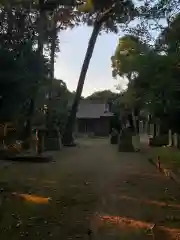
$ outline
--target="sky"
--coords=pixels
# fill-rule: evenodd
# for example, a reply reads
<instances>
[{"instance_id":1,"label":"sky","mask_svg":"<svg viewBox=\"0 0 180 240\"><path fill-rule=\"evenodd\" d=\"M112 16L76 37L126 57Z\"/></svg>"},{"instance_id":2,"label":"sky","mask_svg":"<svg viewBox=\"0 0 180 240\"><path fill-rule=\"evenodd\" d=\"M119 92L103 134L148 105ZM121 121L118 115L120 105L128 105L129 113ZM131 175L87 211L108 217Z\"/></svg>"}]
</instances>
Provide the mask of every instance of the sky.
<instances>
[{"instance_id":1,"label":"sky","mask_svg":"<svg viewBox=\"0 0 180 240\"><path fill-rule=\"evenodd\" d=\"M63 31L59 34L60 46L60 51L57 55L55 67L55 76L57 79L61 79L66 82L67 86L70 91L75 91L77 84L81 68L83 62L87 47L90 36L92 31L92 27L82 26L78 27L70 30L70 29ZM91 60L87 74L82 95L87 96L93 93L93 92L108 89L112 91L116 91L116 85L120 84L123 89L126 85L126 80L124 79L115 80L112 76L111 61L111 57L114 52L118 42L119 36L112 33L102 33L98 38L95 47Z\"/></svg>"}]
</instances>

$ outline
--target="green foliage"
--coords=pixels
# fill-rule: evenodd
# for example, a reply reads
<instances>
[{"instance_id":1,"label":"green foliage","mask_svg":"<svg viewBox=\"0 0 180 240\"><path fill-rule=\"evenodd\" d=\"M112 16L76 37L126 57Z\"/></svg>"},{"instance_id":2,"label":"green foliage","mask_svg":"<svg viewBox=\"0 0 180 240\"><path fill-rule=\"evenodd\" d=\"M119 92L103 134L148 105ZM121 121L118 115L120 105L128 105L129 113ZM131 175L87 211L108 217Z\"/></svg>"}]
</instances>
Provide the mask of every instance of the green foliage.
<instances>
[{"instance_id":1,"label":"green foliage","mask_svg":"<svg viewBox=\"0 0 180 240\"><path fill-rule=\"evenodd\" d=\"M180 153L179 149L168 147L166 147L162 146L164 147L159 147L151 148L151 149L150 153L152 158L155 160L159 157L161 162L161 164L165 165L168 168L172 169L173 171L178 173L180 166Z\"/></svg>"},{"instance_id":2,"label":"green foliage","mask_svg":"<svg viewBox=\"0 0 180 240\"><path fill-rule=\"evenodd\" d=\"M179 20L180 22L179 14L178 14L160 34L154 46L149 46L143 42L136 36L126 36L120 39L114 55L112 58L112 66L113 76L129 77L129 82L127 91L123 94L125 103L131 108L135 108L138 104L143 109L148 110L155 118L159 118L167 123L167 125L176 131L179 131L178 122L180 118L180 100L179 96L180 92L179 76L180 72L179 63L180 62L179 47L180 38L179 31Z\"/></svg>"},{"instance_id":3,"label":"green foliage","mask_svg":"<svg viewBox=\"0 0 180 240\"><path fill-rule=\"evenodd\" d=\"M99 91L95 92L86 98L86 99L93 100L98 100L104 103L107 102L111 102L117 98L118 96L118 94L113 92L109 90L102 90L104 91Z\"/></svg>"},{"instance_id":4,"label":"green foliage","mask_svg":"<svg viewBox=\"0 0 180 240\"><path fill-rule=\"evenodd\" d=\"M42 82L47 75L48 68L47 67L47 60L43 58L39 58L38 54L35 49L34 46L36 42L35 39L35 22L30 20L30 17L28 12L22 9L8 9L4 8L0 13L0 33L0 93L1 98L0 103L1 104L0 119L1 121L8 120L17 119L17 118L23 108L26 115L26 106L28 105L29 99L33 96L35 91Z\"/></svg>"},{"instance_id":5,"label":"green foliage","mask_svg":"<svg viewBox=\"0 0 180 240\"><path fill-rule=\"evenodd\" d=\"M38 92L38 96L36 100L36 111L34 115L34 119L33 121L34 125L39 126L44 126L46 123L46 115L48 108L49 101L48 99L49 89L49 85L52 84L51 103L50 121L50 125L54 128L59 128L61 132L63 132L67 118L68 114L68 105L71 94L67 88L66 84L61 80L54 79L51 84L51 80L50 79L46 82L46 86L45 84L41 86Z\"/></svg>"},{"instance_id":6,"label":"green foliage","mask_svg":"<svg viewBox=\"0 0 180 240\"><path fill-rule=\"evenodd\" d=\"M39 104L39 98L38 93L41 93L43 104L47 104L42 93L42 88L46 89L46 93L49 92L49 85L47 85L49 74L53 77L54 67L54 62L55 54L58 49L58 44L57 31L70 27L72 28L77 22L78 14L75 14L74 9L70 2L68 4L62 1L39 1L21 1L17 0L11 1L6 1L1 1L0 22L0 62L1 66L0 73L0 104L1 108L0 115L0 121L12 121L16 120L21 122L21 127L28 118L29 120L29 126L33 114L35 113L36 122L45 123L46 118L44 114L36 114ZM50 61L43 56L43 48L45 45L47 53L50 57ZM61 96L62 103L59 106L61 110L64 103ZM65 113L59 111L59 116ZM60 4L67 5L69 6L63 6ZM56 83L57 90L59 88ZM64 88L67 90L66 85Z\"/></svg>"},{"instance_id":7,"label":"green foliage","mask_svg":"<svg viewBox=\"0 0 180 240\"><path fill-rule=\"evenodd\" d=\"M103 1L99 0L87 0L83 6L80 10L81 11L85 12L82 17L83 21L87 23L89 24L87 25L92 25L96 22L100 22L102 26L101 30L102 29L106 31L112 31L117 33L119 27L124 25L124 24L128 23L132 20L137 16L137 10L131 0L126 1L112 0L107 0Z\"/></svg>"},{"instance_id":8,"label":"green foliage","mask_svg":"<svg viewBox=\"0 0 180 240\"><path fill-rule=\"evenodd\" d=\"M61 80L56 80L56 78L53 82L52 95L52 103L53 109L52 107L51 124L52 124L60 129L61 132L65 131L64 130L65 124L67 120L68 114L68 108L69 98L70 94L71 94L67 88L66 84Z\"/></svg>"},{"instance_id":9,"label":"green foliage","mask_svg":"<svg viewBox=\"0 0 180 240\"><path fill-rule=\"evenodd\" d=\"M43 65L38 61L37 54L34 52L28 52L28 59L22 55L18 57L14 56L13 52L9 52L6 50L0 50L0 63L2 68L0 72L0 87L1 105L1 109L0 116L1 120L9 120L13 117L17 117L16 113L17 114L20 110L23 105L23 103L27 101L34 93L35 89L36 89L43 79L42 70Z\"/></svg>"},{"instance_id":10,"label":"green foliage","mask_svg":"<svg viewBox=\"0 0 180 240\"><path fill-rule=\"evenodd\" d=\"M148 46L142 43L138 37L133 36L129 35L126 35L119 39L119 42L114 55L112 56L112 60L113 76L116 77L117 75L124 76L128 77L130 81L133 77L133 73L138 73L138 71L141 67L141 65L144 59L144 55L148 50Z\"/></svg>"}]
</instances>

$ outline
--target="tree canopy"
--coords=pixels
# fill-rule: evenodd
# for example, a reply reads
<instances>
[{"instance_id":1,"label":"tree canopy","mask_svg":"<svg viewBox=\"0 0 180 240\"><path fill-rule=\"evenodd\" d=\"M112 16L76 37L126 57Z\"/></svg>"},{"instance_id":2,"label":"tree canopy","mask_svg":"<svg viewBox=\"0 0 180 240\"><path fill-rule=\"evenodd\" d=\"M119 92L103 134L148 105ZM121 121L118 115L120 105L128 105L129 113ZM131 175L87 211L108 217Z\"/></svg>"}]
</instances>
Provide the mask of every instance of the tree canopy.
<instances>
[{"instance_id":1,"label":"tree canopy","mask_svg":"<svg viewBox=\"0 0 180 240\"><path fill-rule=\"evenodd\" d=\"M94 27L80 75L78 88L74 98L75 100L73 116L75 117L83 86L88 67L95 43L98 35L101 30L117 32L120 29L127 34L120 39L115 53L112 58L113 76L127 77L130 81L128 87L128 91L123 93L120 98L124 103L132 107L136 105L142 106L147 108L154 113L163 113L168 112L171 116L178 111L178 102L179 86L178 82L179 68L179 10L178 0L166 1L143 1L136 3L130 0L68 0L70 1L59 0L15 1L1 0L0 4L0 57L1 67L0 71L1 81L0 100L1 108L0 117L3 122L6 119L18 119L15 117L23 111L26 115L27 109L36 102L38 93L42 86L48 86L53 97L54 84L58 87L54 82L54 63L59 44L57 35L59 31L68 27L71 28L76 25L85 23ZM159 36L154 44L149 44L143 39L141 32L148 39L147 30L153 30L150 26L149 22L153 22L151 25L160 29ZM114 95L108 92L102 94L98 93L92 98L98 98L98 95L105 98L106 94L108 99L114 99ZM159 21L166 17L166 27L159 26ZM131 24L136 26L132 32ZM28 117L34 112L29 110ZM146 30L147 22L149 27ZM61 86L64 92L67 91ZM132 21L136 18L136 22Z\"/></svg>"},{"instance_id":2,"label":"tree canopy","mask_svg":"<svg viewBox=\"0 0 180 240\"><path fill-rule=\"evenodd\" d=\"M130 96L132 97L125 100L125 101L132 109L138 105L147 110L156 118L162 119L173 129L178 128L177 123L180 118L180 100L179 95L180 91L179 76L180 72L179 63L180 59L179 50L180 35L178 30L180 21L179 12L175 17L170 20L168 26L161 31L154 44L152 45L143 42L141 38L135 35L128 35L121 38L120 39L116 49L115 53L112 57L112 73L114 77L118 76L124 77L128 77L129 81L128 88L124 95L125 96Z\"/></svg>"},{"instance_id":3,"label":"tree canopy","mask_svg":"<svg viewBox=\"0 0 180 240\"><path fill-rule=\"evenodd\" d=\"M39 59L35 47L35 41L34 37L36 33L35 30L35 22L31 20L28 12L24 10L20 9L15 9L10 11L4 7L0 13L0 19L1 17L0 26L1 31L0 38L0 77L0 81L1 89L0 87L1 105L1 120L10 118L21 109L23 103L28 101L29 97L33 94L34 90L39 86L46 77L48 72L48 60L44 58Z\"/></svg>"}]
</instances>

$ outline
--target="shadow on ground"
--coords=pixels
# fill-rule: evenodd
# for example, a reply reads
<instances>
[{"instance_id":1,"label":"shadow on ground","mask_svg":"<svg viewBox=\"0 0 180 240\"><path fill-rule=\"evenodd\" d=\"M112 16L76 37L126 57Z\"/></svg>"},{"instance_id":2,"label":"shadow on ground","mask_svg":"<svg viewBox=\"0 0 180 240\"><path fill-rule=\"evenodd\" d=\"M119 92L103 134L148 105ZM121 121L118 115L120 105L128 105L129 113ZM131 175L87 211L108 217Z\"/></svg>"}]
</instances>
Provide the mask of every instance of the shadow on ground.
<instances>
[{"instance_id":1,"label":"shadow on ground","mask_svg":"<svg viewBox=\"0 0 180 240\"><path fill-rule=\"evenodd\" d=\"M57 162L43 163L43 164L3 162L0 167L1 199L0 223L1 225L0 237L4 240L29 239L83 239L134 239L178 239L180 220L180 194L179 187L173 182L167 179L162 175L146 160L145 156L140 153L118 153L116 147L109 144L108 139L80 139L77 148L66 148L61 152L54 154L54 158ZM12 192L21 193L32 194L46 198L51 198L47 204L38 204L18 198Z\"/></svg>"}]
</instances>

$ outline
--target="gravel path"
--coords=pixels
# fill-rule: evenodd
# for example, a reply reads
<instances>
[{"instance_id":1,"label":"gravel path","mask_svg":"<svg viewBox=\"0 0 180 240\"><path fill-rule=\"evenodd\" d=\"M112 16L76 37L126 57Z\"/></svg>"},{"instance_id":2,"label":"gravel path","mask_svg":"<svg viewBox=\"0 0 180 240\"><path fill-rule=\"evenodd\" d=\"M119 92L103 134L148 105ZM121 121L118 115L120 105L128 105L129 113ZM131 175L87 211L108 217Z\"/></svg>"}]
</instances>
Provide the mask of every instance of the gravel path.
<instances>
[{"instance_id":1,"label":"gravel path","mask_svg":"<svg viewBox=\"0 0 180 240\"><path fill-rule=\"evenodd\" d=\"M55 154L56 162L43 164L17 163L3 163L0 168L1 178L1 185L7 187L9 191L24 192L30 192L39 196L51 197L52 201L47 206L23 202L23 203L10 198L5 202L3 207L5 215L0 218L1 225L4 230L0 232L0 237L5 240L28 239L60 239L64 240L69 239L96 239L100 240L129 239L135 240L136 239L178 239L180 224L180 193L179 188L176 184L159 173L145 158L143 154L139 153L119 153L116 146L110 145L108 139L81 139L77 148L67 148L60 152ZM17 228L17 219L13 220L17 214L22 223ZM11 226L8 230L7 226Z\"/></svg>"}]
</instances>

